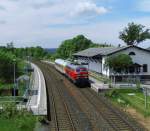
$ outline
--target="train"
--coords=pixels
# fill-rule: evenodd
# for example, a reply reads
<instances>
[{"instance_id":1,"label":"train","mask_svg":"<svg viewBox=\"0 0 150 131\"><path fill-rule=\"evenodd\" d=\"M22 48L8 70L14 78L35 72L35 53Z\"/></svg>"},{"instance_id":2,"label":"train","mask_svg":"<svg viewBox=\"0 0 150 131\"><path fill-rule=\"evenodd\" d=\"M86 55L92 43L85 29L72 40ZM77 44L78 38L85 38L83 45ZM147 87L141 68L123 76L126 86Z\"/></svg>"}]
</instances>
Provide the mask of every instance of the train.
<instances>
[{"instance_id":1,"label":"train","mask_svg":"<svg viewBox=\"0 0 150 131\"><path fill-rule=\"evenodd\" d=\"M55 62L55 69L61 73L66 76L75 84L79 86L90 86L89 75L88 70L85 66L78 64L73 63L69 61L61 59L56 59Z\"/></svg>"}]
</instances>

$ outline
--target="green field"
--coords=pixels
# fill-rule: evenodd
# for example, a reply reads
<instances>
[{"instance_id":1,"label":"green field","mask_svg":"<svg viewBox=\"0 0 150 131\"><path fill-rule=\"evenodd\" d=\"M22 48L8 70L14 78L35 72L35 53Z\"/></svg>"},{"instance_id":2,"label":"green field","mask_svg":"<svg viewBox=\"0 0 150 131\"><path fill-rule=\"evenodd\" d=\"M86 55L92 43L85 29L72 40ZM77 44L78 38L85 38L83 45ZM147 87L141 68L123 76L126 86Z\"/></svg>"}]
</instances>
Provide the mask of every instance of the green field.
<instances>
[{"instance_id":1,"label":"green field","mask_svg":"<svg viewBox=\"0 0 150 131\"><path fill-rule=\"evenodd\" d=\"M120 89L118 90L112 90L106 93L106 96L110 98L115 104L120 105L125 108L126 107L130 106L134 108L139 112L145 116L145 117L150 116L150 96L148 96L147 101L147 110L145 107L145 97L141 91L133 89Z\"/></svg>"}]
</instances>

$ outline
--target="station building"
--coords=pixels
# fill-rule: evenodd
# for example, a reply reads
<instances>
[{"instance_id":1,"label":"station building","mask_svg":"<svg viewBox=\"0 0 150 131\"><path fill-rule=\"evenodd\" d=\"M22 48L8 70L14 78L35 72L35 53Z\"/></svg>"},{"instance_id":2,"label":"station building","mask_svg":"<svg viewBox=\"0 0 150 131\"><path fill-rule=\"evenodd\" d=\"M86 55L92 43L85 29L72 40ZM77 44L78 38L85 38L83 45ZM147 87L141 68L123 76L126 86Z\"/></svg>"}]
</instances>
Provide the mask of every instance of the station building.
<instances>
[{"instance_id":1,"label":"station building","mask_svg":"<svg viewBox=\"0 0 150 131\"><path fill-rule=\"evenodd\" d=\"M104 75L108 77L115 76L119 79L133 77L137 79L146 81L150 81L150 50L146 49L136 46L124 46L122 47L113 47L95 48L91 48L81 51L77 53L73 54L74 57L79 63L84 64L86 63L89 70L96 72L102 75ZM115 74L109 69L105 67L105 62L107 57L116 55L118 54L127 54L131 56L133 63L133 65L129 68L127 73L115 73Z\"/></svg>"}]
</instances>

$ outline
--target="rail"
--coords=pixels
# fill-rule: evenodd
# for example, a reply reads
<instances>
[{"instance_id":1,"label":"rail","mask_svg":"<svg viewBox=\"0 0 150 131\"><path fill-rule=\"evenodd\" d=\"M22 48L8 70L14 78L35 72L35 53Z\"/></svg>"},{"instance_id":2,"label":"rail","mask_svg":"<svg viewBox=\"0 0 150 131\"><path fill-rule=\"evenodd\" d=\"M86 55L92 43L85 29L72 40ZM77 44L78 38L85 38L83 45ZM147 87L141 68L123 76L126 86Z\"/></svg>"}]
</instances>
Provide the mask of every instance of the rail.
<instances>
[{"instance_id":1,"label":"rail","mask_svg":"<svg viewBox=\"0 0 150 131\"><path fill-rule=\"evenodd\" d=\"M62 92L60 88L59 90L59 84L58 86L56 81L55 83L56 80L52 78L49 74L53 74L52 73L45 64L38 63L38 64L41 68L44 74L46 79L46 83L48 90L50 98L51 106L50 108L51 112L51 130L61 131L62 130L66 130L75 131L75 126L72 120L71 115L71 114L65 101L63 97L61 92ZM51 83L51 87L47 86L50 84L48 83ZM54 81L53 82L53 83L50 82ZM46 70L44 69L47 68Z\"/></svg>"}]
</instances>

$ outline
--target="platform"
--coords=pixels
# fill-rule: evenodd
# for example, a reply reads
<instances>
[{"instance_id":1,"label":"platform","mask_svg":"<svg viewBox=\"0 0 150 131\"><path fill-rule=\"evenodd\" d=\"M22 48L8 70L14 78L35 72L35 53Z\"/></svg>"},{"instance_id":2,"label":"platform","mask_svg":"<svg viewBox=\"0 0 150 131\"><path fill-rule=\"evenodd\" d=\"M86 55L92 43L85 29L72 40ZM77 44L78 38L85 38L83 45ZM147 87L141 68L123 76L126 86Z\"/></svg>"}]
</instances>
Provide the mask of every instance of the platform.
<instances>
[{"instance_id":1,"label":"platform","mask_svg":"<svg viewBox=\"0 0 150 131\"><path fill-rule=\"evenodd\" d=\"M31 94L30 92L30 96L26 106L28 110L31 110L32 111L34 115L47 115L47 100L46 87L45 80L43 74L40 69L39 67L32 63L31 64L31 65L34 70L34 72L32 74L33 84L31 85L33 85L31 89L30 90Z\"/></svg>"},{"instance_id":2,"label":"platform","mask_svg":"<svg viewBox=\"0 0 150 131\"><path fill-rule=\"evenodd\" d=\"M109 89L109 85L107 84L105 84L98 80L90 76L89 78L91 83L91 87L94 91L99 92L99 91Z\"/></svg>"}]
</instances>

